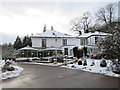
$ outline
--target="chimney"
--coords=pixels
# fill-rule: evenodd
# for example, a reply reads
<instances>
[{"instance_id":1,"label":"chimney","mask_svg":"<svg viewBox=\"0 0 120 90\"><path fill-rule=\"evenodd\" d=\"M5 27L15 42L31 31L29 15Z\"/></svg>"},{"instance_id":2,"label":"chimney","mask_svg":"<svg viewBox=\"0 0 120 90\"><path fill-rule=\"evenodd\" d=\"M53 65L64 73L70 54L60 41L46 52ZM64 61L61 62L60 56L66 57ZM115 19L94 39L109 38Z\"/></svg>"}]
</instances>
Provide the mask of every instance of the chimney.
<instances>
[{"instance_id":1,"label":"chimney","mask_svg":"<svg viewBox=\"0 0 120 90\"><path fill-rule=\"evenodd\" d=\"M46 25L44 25L43 33L44 32L46 32Z\"/></svg>"},{"instance_id":2,"label":"chimney","mask_svg":"<svg viewBox=\"0 0 120 90\"><path fill-rule=\"evenodd\" d=\"M51 28L52 31L54 29L52 25Z\"/></svg>"}]
</instances>

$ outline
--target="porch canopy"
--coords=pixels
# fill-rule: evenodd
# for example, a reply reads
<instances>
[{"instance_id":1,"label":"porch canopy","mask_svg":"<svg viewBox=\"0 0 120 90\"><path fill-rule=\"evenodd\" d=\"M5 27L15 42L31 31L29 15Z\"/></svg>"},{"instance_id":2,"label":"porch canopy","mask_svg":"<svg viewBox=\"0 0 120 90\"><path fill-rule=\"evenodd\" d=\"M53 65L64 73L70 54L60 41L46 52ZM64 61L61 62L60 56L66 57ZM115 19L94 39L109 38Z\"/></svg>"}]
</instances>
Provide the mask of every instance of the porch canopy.
<instances>
[{"instance_id":1,"label":"porch canopy","mask_svg":"<svg viewBox=\"0 0 120 90\"><path fill-rule=\"evenodd\" d=\"M38 57L38 49L33 48L29 46L22 48L17 50L17 54L16 57Z\"/></svg>"},{"instance_id":2,"label":"porch canopy","mask_svg":"<svg viewBox=\"0 0 120 90\"><path fill-rule=\"evenodd\" d=\"M60 55L62 52L62 50L60 48L50 47L49 48L43 49L43 56L51 56L55 55L59 53Z\"/></svg>"},{"instance_id":3,"label":"porch canopy","mask_svg":"<svg viewBox=\"0 0 120 90\"><path fill-rule=\"evenodd\" d=\"M28 57L26 58L31 57L47 57L55 55L59 53L60 55L62 52L63 51L59 48L52 47L44 49L39 49L33 48L29 46L22 48L17 50L16 58L17 57L23 57L21 58Z\"/></svg>"}]
</instances>

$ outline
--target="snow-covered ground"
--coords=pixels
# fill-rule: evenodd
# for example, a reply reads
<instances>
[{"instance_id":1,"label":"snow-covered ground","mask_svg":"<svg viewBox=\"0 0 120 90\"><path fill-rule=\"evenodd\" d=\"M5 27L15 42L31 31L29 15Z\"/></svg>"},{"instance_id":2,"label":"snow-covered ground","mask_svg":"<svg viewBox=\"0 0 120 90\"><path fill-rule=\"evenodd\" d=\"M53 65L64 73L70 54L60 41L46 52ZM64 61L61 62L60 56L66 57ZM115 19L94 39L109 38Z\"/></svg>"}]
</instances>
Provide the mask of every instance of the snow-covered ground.
<instances>
[{"instance_id":1,"label":"snow-covered ground","mask_svg":"<svg viewBox=\"0 0 120 90\"><path fill-rule=\"evenodd\" d=\"M107 67L100 67L100 61L102 60L94 60L95 65L93 66L91 66L91 65L93 61L92 59L86 59L87 63L87 65L86 66L80 65L77 64L79 63L69 64L65 65L67 66L60 66L63 67L72 69L76 69L90 72L95 73L102 74L114 77L120 77L120 74L116 74L111 71L110 69L111 61L110 60L106 60L107 64Z\"/></svg>"},{"instance_id":2,"label":"snow-covered ground","mask_svg":"<svg viewBox=\"0 0 120 90\"><path fill-rule=\"evenodd\" d=\"M2 73L2 70L1 70L0 70L0 76L0 80L2 80L6 79L20 76L20 74L23 70L23 68L15 65L13 65L11 66L15 68L15 70L13 71L7 71ZM1 67L5 64L5 61L4 60L0 60L0 68L1 69Z\"/></svg>"},{"instance_id":3,"label":"snow-covered ground","mask_svg":"<svg viewBox=\"0 0 120 90\"><path fill-rule=\"evenodd\" d=\"M90 72L95 73L106 75L114 77L120 77L120 74L116 74L111 71L109 67L108 69L109 66L110 68L111 62L110 60L106 60L107 64L107 67L100 67L100 61L102 60L94 60L95 65L93 66L91 66L91 65L93 61L92 59L86 59L87 63L87 65L86 66L80 65L79 66L77 61L77 63L70 64L71 61L70 61L66 63L70 63L65 66L64 63L43 63L29 62L24 62L22 63L33 64L38 64L45 65L54 66L58 66L66 68L73 69L81 70Z\"/></svg>"},{"instance_id":4,"label":"snow-covered ground","mask_svg":"<svg viewBox=\"0 0 120 90\"><path fill-rule=\"evenodd\" d=\"M64 63L50 63L46 62L48 63L43 62L45 63L39 62L41 63L33 62L23 62L21 63L30 64L38 64L42 65L55 66L59 66L63 64Z\"/></svg>"}]
</instances>

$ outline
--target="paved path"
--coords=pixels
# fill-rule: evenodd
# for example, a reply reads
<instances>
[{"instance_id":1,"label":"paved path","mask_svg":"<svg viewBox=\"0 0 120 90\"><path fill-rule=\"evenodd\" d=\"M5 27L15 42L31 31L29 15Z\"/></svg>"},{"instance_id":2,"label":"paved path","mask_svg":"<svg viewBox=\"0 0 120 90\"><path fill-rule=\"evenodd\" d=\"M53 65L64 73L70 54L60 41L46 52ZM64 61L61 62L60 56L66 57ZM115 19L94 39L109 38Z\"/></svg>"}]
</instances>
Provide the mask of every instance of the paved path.
<instances>
[{"instance_id":1,"label":"paved path","mask_svg":"<svg viewBox=\"0 0 120 90\"><path fill-rule=\"evenodd\" d=\"M18 65L24 68L24 70L20 77L10 79L3 81L3 88L117 88L118 86L118 78L115 78L98 74L95 74L78 70L66 69L67 68L56 67L40 65L32 65L24 64L20 64Z\"/></svg>"}]
</instances>

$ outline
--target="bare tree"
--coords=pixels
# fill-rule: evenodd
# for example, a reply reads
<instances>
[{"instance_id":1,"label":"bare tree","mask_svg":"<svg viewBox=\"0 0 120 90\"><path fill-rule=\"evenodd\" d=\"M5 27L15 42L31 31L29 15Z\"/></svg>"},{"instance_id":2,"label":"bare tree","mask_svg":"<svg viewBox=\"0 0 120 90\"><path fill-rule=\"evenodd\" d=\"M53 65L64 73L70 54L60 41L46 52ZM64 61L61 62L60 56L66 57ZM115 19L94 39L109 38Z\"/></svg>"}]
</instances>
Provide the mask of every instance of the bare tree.
<instances>
[{"instance_id":1,"label":"bare tree","mask_svg":"<svg viewBox=\"0 0 120 90\"><path fill-rule=\"evenodd\" d=\"M71 20L72 27L71 30L77 31L79 34L80 36L81 34L82 29L84 32L88 32L89 26L90 28L91 20L91 16L90 12L86 12L81 16L83 17L78 18L80 17L76 18L73 18L75 19Z\"/></svg>"},{"instance_id":2,"label":"bare tree","mask_svg":"<svg viewBox=\"0 0 120 90\"><path fill-rule=\"evenodd\" d=\"M111 26L112 21L113 21L115 17L114 13L115 15L115 10L116 4L114 3L110 3L112 4L108 4L106 7L106 9L108 13L108 18L107 16L108 22L110 25Z\"/></svg>"},{"instance_id":3,"label":"bare tree","mask_svg":"<svg viewBox=\"0 0 120 90\"><path fill-rule=\"evenodd\" d=\"M73 18L75 19L71 20L72 27L71 30L78 32L79 35L83 34L81 32L82 28L80 23L80 19L78 18Z\"/></svg>"},{"instance_id":4,"label":"bare tree","mask_svg":"<svg viewBox=\"0 0 120 90\"><path fill-rule=\"evenodd\" d=\"M111 24L114 20L115 18L115 14L116 4L115 3L111 3L106 6L107 7L101 8L99 9L96 14L97 20L103 22L103 24L105 24L109 29L111 25Z\"/></svg>"},{"instance_id":5,"label":"bare tree","mask_svg":"<svg viewBox=\"0 0 120 90\"><path fill-rule=\"evenodd\" d=\"M2 45L2 58L6 59L11 58L11 59L14 58L14 54L15 50L12 44L10 43L8 44L6 43Z\"/></svg>"},{"instance_id":6,"label":"bare tree","mask_svg":"<svg viewBox=\"0 0 120 90\"><path fill-rule=\"evenodd\" d=\"M87 31L89 28L91 21L91 16L90 12L85 12L82 17L81 22L84 32L88 32Z\"/></svg>"}]
</instances>

